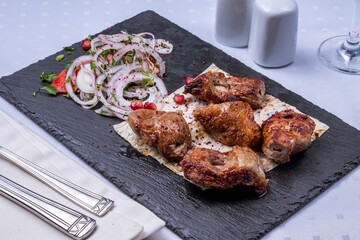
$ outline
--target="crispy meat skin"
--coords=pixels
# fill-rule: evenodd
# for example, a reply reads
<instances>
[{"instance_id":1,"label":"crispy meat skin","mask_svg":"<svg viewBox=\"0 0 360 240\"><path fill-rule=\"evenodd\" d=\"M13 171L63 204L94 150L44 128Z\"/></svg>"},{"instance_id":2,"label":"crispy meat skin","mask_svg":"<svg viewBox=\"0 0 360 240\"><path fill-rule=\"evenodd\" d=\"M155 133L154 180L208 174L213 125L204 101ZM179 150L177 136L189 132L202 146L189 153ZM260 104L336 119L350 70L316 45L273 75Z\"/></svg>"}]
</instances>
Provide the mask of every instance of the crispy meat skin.
<instances>
[{"instance_id":1,"label":"crispy meat skin","mask_svg":"<svg viewBox=\"0 0 360 240\"><path fill-rule=\"evenodd\" d=\"M215 72L210 71L203 74L194 79L195 80L185 86L185 90L184 93L189 93L202 99L211 102L216 103L220 103L230 101L244 101L249 103L254 109L261 108L261 106L265 96L265 86L264 82L257 78L246 78L234 77L226 78L223 73ZM220 88L216 88L216 86L220 86Z\"/></svg>"},{"instance_id":2,"label":"crispy meat skin","mask_svg":"<svg viewBox=\"0 0 360 240\"><path fill-rule=\"evenodd\" d=\"M298 153L308 148L311 144L311 136L315 127L315 123L311 118L304 114L297 113L292 110L286 110L279 112L277 112L268 119L262 124L264 143L263 141L262 149L266 156L277 163L285 163L290 161L290 155Z\"/></svg>"},{"instance_id":3,"label":"crispy meat skin","mask_svg":"<svg viewBox=\"0 0 360 240\"><path fill-rule=\"evenodd\" d=\"M156 146L160 154L168 160L177 162L181 160L186 153L191 147L191 137L189 128L182 115L176 112L171 112L157 111L146 109L140 109L130 113L128 117L128 121L133 131L137 133L151 146Z\"/></svg>"},{"instance_id":4,"label":"crispy meat skin","mask_svg":"<svg viewBox=\"0 0 360 240\"><path fill-rule=\"evenodd\" d=\"M261 130L254 120L254 116L253 111L249 104L245 102L237 101L239 102L228 102L217 104L210 104L209 106L202 108L196 108L193 113L197 121L201 123L206 132L210 133L213 137L224 144L232 146L237 145L254 149L260 144L261 136Z\"/></svg>"},{"instance_id":5,"label":"crispy meat skin","mask_svg":"<svg viewBox=\"0 0 360 240\"><path fill-rule=\"evenodd\" d=\"M255 192L261 194L265 192L268 186L268 181L265 177L265 174L258 155L249 148L245 147L234 146L231 151L223 153L215 150L203 148L194 148L188 152L180 163L184 171L184 174L186 178L203 186L215 189L228 189L242 185L255 187Z\"/></svg>"}]
</instances>

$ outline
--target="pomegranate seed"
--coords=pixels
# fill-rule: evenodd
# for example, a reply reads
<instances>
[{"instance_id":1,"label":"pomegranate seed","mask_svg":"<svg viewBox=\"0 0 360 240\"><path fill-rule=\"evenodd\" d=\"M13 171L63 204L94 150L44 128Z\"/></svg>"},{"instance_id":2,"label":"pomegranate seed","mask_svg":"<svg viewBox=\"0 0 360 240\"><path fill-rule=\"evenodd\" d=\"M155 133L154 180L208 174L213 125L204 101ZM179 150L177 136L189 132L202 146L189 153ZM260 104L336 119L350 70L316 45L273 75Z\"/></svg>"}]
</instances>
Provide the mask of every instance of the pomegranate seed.
<instances>
[{"instance_id":1,"label":"pomegranate seed","mask_svg":"<svg viewBox=\"0 0 360 240\"><path fill-rule=\"evenodd\" d=\"M130 105L131 109L133 110L137 110L142 108L143 106L143 105L142 101L138 100L133 101Z\"/></svg>"},{"instance_id":2,"label":"pomegranate seed","mask_svg":"<svg viewBox=\"0 0 360 240\"><path fill-rule=\"evenodd\" d=\"M87 51L88 50L91 48L91 42L87 39L86 39L82 41L81 45L83 49Z\"/></svg>"},{"instance_id":3,"label":"pomegranate seed","mask_svg":"<svg viewBox=\"0 0 360 240\"><path fill-rule=\"evenodd\" d=\"M175 103L180 104L182 104L183 103L185 99L184 95L175 95L173 99Z\"/></svg>"},{"instance_id":4,"label":"pomegranate seed","mask_svg":"<svg viewBox=\"0 0 360 240\"><path fill-rule=\"evenodd\" d=\"M186 85L190 84L193 80L194 82L194 79L189 77L186 79Z\"/></svg>"},{"instance_id":5,"label":"pomegranate seed","mask_svg":"<svg viewBox=\"0 0 360 240\"><path fill-rule=\"evenodd\" d=\"M114 55L111 54L107 55L107 62L110 63L110 62L113 58L113 56Z\"/></svg>"},{"instance_id":6,"label":"pomegranate seed","mask_svg":"<svg viewBox=\"0 0 360 240\"><path fill-rule=\"evenodd\" d=\"M157 108L155 104L150 102L146 102L145 101L144 106L145 109L156 110Z\"/></svg>"}]
</instances>

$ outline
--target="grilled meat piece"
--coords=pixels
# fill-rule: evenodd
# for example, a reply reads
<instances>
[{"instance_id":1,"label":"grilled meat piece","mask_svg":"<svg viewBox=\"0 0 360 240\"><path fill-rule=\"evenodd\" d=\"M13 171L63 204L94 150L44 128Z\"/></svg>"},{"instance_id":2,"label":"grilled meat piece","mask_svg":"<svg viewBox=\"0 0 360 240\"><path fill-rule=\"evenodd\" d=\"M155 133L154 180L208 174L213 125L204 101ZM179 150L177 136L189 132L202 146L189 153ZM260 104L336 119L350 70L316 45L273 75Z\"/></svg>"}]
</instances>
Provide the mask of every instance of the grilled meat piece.
<instances>
[{"instance_id":1,"label":"grilled meat piece","mask_svg":"<svg viewBox=\"0 0 360 240\"><path fill-rule=\"evenodd\" d=\"M176 162L180 161L191 147L191 136L189 128L182 115L177 112L171 112L157 111L146 109L140 109L130 113L128 116L128 121L133 131L139 134L146 142L149 146L156 146L160 154L166 158L167 160Z\"/></svg>"},{"instance_id":2,"label":"grilled meat piece","mask_svg":"<svg viewBox=\"0 0 360 240\"><path fill-rule=\"evenodd\" d=\"M217 104L210 104L209 106L202 108L196 108L193 113L197 121L201 123L206 132L210 133L213 137L224 144L232 146L237 145L254 149L260 144L261 136L261 129L254 120L254 116L253 111L249 104L245 102L237 101L239 102L228 102Z\"/></svg>"},{"instance_id":3,"label":"grilled meat piece","mask_svg":"<svg viewBox=\"0 0 360 240\"><path fill-rule=\"evenodd\" d=\"M297 113L292 110L284 110L274 114L262 124L264 143L263 141L262 149L266 156L277 163L285 163L290 161L290 155L298 153L308 148L311 144L311 136L315 127L314 121L308 116L304 114Z\"/></svg>"},{"instance_id":4,"label":"grilled meat piece","mask_svg":"<svg viewBox=\"0 0 360 240\"><path fill-rule=\"evenodd\" d=\"M226 78L224 74L219 72L207 72L195 78L192 82L185 86L185 90L184 93L190 93L195 96L207 101L215 103L220 103L230 101L244 101L249 103L254 109L261 108L261 106L265 96L265 86L264 82L257 78L246 78L234 77Z\"/></svg>"},{"instance_id":5,"label":"grilled meat piece","mask_svg":"<svg viewBox=\"0 0 360 240\"><path fill-rule=\"evenodd\" d=\"M254 186L256 193L261 194L265 192L268 186L268 181L265 177L264 171L258 155L249 148L245 147L234 146L231 151L223 153L215 150L203 148L195 148L189 151L180 163L183 169L185 177L186 178L204 187L216 189L229 189L240 185L249 186Z\"/></svg>"}]
</instances>

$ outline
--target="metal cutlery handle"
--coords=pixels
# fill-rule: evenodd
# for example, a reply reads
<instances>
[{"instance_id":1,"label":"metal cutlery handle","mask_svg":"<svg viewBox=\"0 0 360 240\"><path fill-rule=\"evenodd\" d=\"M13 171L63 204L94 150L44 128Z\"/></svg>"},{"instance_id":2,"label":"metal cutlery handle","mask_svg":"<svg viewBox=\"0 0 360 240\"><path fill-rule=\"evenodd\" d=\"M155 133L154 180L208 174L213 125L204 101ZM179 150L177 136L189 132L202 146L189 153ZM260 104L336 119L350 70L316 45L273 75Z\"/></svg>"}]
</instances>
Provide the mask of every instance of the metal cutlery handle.
<instances>
[{"instance_id":1,"label":"metal cutlery handle","mask_svg":"<svg viewBox=\"0 0 360 240\"><path fill-rule=\"evenodd\" d=\"M92 213L100 217L106 214L112 207L114 202L111 200L99 195L80 187L46 170L6 149L0 145L0 155L4 157L13 163L34 176L78 205L82 207Z\"/></svg>"},{"instance_id":2,"label":"metal cutlery handle","mask_svg":"<svg viewBox=\"0 0 360 240\"><path fill-rule=\"evenodd\" d=\"M96 226L96 221L76 211L66 207L65 206L37 194L23 187L0 175L0 194L6 197L29 210L72 238L77 239L84 239L92 233Z\"/></svg>"}]
</instances>

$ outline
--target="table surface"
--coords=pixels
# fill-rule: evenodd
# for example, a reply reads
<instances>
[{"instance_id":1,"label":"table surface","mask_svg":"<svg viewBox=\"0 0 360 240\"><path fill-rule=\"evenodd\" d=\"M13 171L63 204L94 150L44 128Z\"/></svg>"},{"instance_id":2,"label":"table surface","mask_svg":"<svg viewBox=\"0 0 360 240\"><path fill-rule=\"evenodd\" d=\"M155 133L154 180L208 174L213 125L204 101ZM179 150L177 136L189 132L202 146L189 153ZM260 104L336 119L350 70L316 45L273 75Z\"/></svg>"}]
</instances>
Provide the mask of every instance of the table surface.
<instances>
[{"instance_id":1,"label":"table surface","mask_svg":"<svg viewBox=\"0 0 360 240\"><path fill-rule=\"evenodd\" d=\"M104 29L146 10L154 11L215 46L257 71L265 75L338 117L355 128L360 129L360 75L349 75L331 70L322 65L317 56L317 48L323 40L333 36L347 34L351 23L353 0L345 0L340 2L336 0L302 0L297 2L299 9L299 20L296 55L294 63L282 68L264 68L257 65L251 60L247 48L232 48L224 46L217 42L214 35L216 0L126 0L118 1L112 0L102 1L86 0L82 1L20 0L16 1L0 0L0 76L9 75L41 59L85 38L90 34L96 34ZM285 222L264 237L264 239L311 239L315 240L326 239L360 239L360 208L356 207L360 204L360 168L358 167ZM77 161L82 162L77 157L7 102L0 97L0 107L10 115L19 120L26 126L37 131L57 148ZM151 235L148 239L176 239L178 238L166 228ZM0 217L0 223L7 220ZM93 172L85 163L84 167Z\"/></svg>"}]
</instances>

